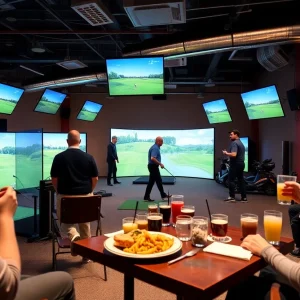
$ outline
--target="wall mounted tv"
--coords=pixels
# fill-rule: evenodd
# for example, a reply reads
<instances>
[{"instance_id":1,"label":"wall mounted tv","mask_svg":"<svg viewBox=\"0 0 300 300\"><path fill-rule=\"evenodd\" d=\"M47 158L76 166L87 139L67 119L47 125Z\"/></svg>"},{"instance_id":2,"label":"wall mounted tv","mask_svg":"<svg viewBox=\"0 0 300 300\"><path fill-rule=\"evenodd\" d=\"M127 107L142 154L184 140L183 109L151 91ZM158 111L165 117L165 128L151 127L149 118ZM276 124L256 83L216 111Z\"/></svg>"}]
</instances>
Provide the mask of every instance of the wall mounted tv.
<instances>
[{"instance_id":1,"label":"wall mounted tv","mask_svg":"<svg viewBox=\"0 0 300 300\"><path fill-rule=\"evenodd\" d=\"M12 86L0 83L0 114L8 114L8 115L12 114L16 106L24 92L24 89L17 88Z\"/></svg>"},{"instance_id":2,"label":"wall mounted tv","mask_svg":"<svg viewBox=\"0 0 300 300\"><path fill-rule=\"evenodd\" d=\"M66 97L68 95L58 92L48 89L46 89L44 93L42 95L34 110L36 112L40 112L50 114L56 114L62 103Z\"/></svg>"},{"instance_id":3,"label":"wall mounted tv","mask_svg":"<svg viewBox=\"0 0 300 300\"><path fill-rule=\"evenodd\" d=\"M245 148L245 167L244 171L247 172L249 171L249 148L248 150L249 146L249 138L247 137L241 137L240 140L243 144Z\"/></svg>"},{"instance_id":4,"label":"wall mounted tv","mask_svg":"<svg viewBox=\"0 0 300 300\"><path fill-rule=\"evenodd\" d=\"M90 101L86 101L83 106L78 115L77 114L77 119L79 120L90 121L94 121L101 109L102 109L103 105Z\"/></svg>"},{"instance_id":5,"label":"wall mounted tv","mask_svg":"<svg viewBox=\"0 0 300 300\"><path fill-rule=\"evenodd\" d=\"M216 100L204 103L203 104L204 109L210 124L222 123L231 122L232 120L226 104L224 99L218 99L220 100Z\"/></svg>"},{"instance_id":6,"label":"wall mounted tv","mask_svg":"<svg viewBox=\"0 0 300 300\"><path fill-rule=\"evenodd\" d=\"M271 118L282 117L284 116L284 112L282 107L280 101L277 90L275 84L270 86L266 87L241 94L242 99L248 115L248 117L250 120Z\"/></svg>"},{"instance_id":7,"label":"wall mounted tv","mask_svg":"<svg viewBox=\"0 0 300 300\"><path fill-rule=\"evenodd\" d=\"M143 95L160 95L164 94L164 61L163 57L155 57L124 58L116 59L107 59L106 62L109 91L110 96L120 96Z\"/></svg>"}]
</instances>

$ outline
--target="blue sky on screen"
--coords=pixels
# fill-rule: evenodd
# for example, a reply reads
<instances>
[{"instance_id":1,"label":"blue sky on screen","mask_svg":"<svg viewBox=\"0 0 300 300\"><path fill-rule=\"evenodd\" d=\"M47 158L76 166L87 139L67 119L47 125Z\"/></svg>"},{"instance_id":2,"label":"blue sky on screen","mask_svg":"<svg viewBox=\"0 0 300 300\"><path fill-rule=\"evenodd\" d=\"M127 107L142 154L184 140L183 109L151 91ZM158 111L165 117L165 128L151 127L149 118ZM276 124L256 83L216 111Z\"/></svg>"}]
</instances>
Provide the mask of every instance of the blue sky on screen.
<instances>
[{"instance_id":1,"label":"blue sky on screen","mask_svg":"<svg viewBox=\"0 0 300 300\"><path fill-rule=\"evenodd\" d=\"M226 103L225 103L224 99L218 99L220 100L210 101L212 102L203 103L203 106L206 111L216 112L221 111L225 109L227 109Z\"/></svg>"},{"instance_id":2,"label":"blue sky on screen","mask_svg":"<svg viewBox=\"0 0 300 300\"><path fill-rule=\"evenodd\" d=\"M16 143L15 146L18 147L25 147L30 146L34 144L38 144L41 145L42 143L42 133L16 133L15 138Z\"/></svg>"},{"instance_id":3,"label":"blue sky on screen","mask_svg":"<svg viewBox=\"0 0 300 300\"><path fill-rule=\"evenodd\" d=\"M101 109L103 105L101 105L101 104L90 101L86 101L83 107L85 109L95 113L98 113Z\"/></svg>"},{"instance_id":4,"label":"blue sky on screen","mask_svg":"<svg viewBox=\"0 0 300 300\"><path fill-rule=\"evenodd\" d=\"M46 97L49 101L61 104L65 98L66 96L67 95L57 92L47 89L46 89L42 96Z\"/></svg>"},{"instance_id":5,"label":"blue sky on screen","mask_svg":"<svg viewBox=\"0 0 300 300\"><path fill-rule=\"evenodd\" d=\"M15 147L15 133L0 133L0 149L4 148L5 147Z\"/></svg>"},{"instance_id":6,"label":"blue sky on screen","mask_svg":"<svg viewBox=\"0 0 300 300\"><path fill-rule=\"evenodd\" d=\"M51 146L66 147L67 149L67 134L65 133L44 133L43 136L43 142L44 146L48 147ZM85 133L81 133L80 135L81 141L81 146L86 146L86 135Z\"/></svg>"},{"instance_id":7,"label":"blue sky on screen","mask_svg":"<svg viewBox=\"0 0 300 300\"><path fill-rule=\"evenodd\" d=\"M243 100L244 104L246 102L248 102L252 104L261 104L266 103L273 100L279 100L279 97L276 90L275 85L271 86L255 90L246 93L242 93L241 96Z\"/></svg>"},{"instance_id":8,"label":"blue sky on screen","mask_svg":"<svg viewBox=\"0 0 300 300\"><path fill-rule=\"evenodd\" d=\"M18 102L20 99L24 91L25 90L9 86L4 84L0 84L0 99L12 100L16 102Z\"/></svg>"},{"instance_id":9,"label":"blue sky on screen","mask_svg":"<svg viewBox=\"0 0 300 300\"><path fill-rule=\"evenodd\" d=\"M134 137L136 132L139 139L152 139L154 143L154 141L157 136L172 136L176 138L176 145L190 145L213 144L214 136L214 131L214 128L204 129L180 130L141 130L119 129L111 129L111 136L126 136L130 135Z\"/></svg>"},{"instance_id":10,"label":"blue sky on screen","mask_svg":"<svg viewBox=\"0 0 300 300\"><path fill-rule=\"evenodd\" d=\"M164 70L163 69L163 58L157 57L149 58L137 58L115 59L107 60L107 73L114 72L120 75L123 75L127 77L138 77L147 76L151 74L162 74Z\"/></svg>"}]
</instances>

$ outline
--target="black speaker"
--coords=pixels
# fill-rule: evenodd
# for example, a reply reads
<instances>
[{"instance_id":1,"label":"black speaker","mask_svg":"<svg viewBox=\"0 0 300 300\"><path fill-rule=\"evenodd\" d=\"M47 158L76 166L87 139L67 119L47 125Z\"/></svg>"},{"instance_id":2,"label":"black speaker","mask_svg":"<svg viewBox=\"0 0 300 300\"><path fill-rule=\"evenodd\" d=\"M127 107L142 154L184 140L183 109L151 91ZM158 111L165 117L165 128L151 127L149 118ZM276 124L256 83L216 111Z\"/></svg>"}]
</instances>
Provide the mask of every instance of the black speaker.
<instances>
[{"instance_id":1,"label":"black speaker","mask_svg":"<svg viewBox=\"0 0 300 300\"><path fill-rule=\"evenodd\" d=\"M7 119L0 119L0 132L7 132Z\"/></svg>"},{"instance_id":2,"label":"black speaker","mask_svg":"<svg viewBox=\"0 0 300 300\"><path fill-rule=\"evenodd\" d=\"M285 175L289 175L291 172L291 159L292 143L288 141L282 141L282 174Z\"/></svg>"},{"instance_id":3,"label":"black speaker","mask_svg":"<svg viewBox=\"0 0 300 300\"><path fill-rule=\"evenodd\" d=\"M71 109L68 107L61 107L60 110L60 115L62 119L69 119L70 117Z\"/></svg>"},{"instance_id":4,"label":"black speaker","mask_svg":"<svg viewBox=\"0 0 300 300\"><path fill-rule=\"evenodd\" d=\"M300 110L300 99L299 94L295 88L288 91L287 92L287 96L290 108L293 111Z\"/></svg>"},{"instance_id":5,"label":"black speaker","mask_svg":"<svg viewBox=\"0 0 300 300\"><path fill-rule=\"evenodd\" d=\"M167 100L167 95L165 94L161 95L154 95L152 96L153 100Z\"/></svg>"}]
</instances>

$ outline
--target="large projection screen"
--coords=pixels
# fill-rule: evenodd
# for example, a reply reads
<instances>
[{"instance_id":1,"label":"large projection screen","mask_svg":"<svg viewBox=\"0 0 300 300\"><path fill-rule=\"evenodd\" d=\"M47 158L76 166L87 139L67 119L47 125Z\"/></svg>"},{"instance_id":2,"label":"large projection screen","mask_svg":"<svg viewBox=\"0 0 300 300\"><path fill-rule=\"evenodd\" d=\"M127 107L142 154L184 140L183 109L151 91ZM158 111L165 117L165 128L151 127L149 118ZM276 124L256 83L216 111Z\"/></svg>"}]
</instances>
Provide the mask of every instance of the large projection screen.
<instances>
[{"instance_id":1,"label":"large projection screen","mask_svg":"<svg viewBox=\"0 0 300 300\"><path fill-rule=\"evenodd\" d=\"M154 143L155 138L159 136L163 137L164 143L161 148L162 162L168 170L175 176L192 177L214 179L214 127L207 129L175 130L145 130L123 129L111 129L111 136L118 136L117 151L119 160L117 177L132 176L145 176L150 175L147 168L148 160L148 150ZM167 171L161 169L161 176L171 176Z\"/></svg>"}]
</instances>

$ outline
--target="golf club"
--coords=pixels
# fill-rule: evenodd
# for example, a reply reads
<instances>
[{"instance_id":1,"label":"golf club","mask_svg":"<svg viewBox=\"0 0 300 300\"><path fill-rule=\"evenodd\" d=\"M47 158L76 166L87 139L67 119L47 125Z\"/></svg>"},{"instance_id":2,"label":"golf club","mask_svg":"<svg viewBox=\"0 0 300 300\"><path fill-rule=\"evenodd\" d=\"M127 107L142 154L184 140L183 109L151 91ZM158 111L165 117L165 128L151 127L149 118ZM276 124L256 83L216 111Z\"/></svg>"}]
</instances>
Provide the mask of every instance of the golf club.
<instances>
[{"instance_id":1,"label":"golf club","mask_svg":"<svg viewBox=\"0 0 300 300\"><path fill-rule=\"evenodd\" d=\"M176 179L176 178L171 172L170 173L168 169L164 167L164 168L170 175Z\"/></svg>"}]
</instances>

